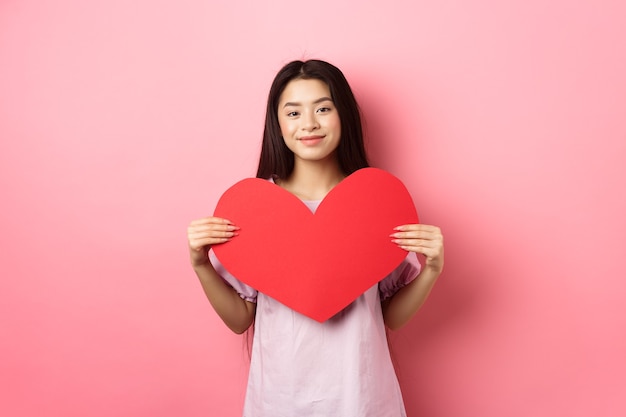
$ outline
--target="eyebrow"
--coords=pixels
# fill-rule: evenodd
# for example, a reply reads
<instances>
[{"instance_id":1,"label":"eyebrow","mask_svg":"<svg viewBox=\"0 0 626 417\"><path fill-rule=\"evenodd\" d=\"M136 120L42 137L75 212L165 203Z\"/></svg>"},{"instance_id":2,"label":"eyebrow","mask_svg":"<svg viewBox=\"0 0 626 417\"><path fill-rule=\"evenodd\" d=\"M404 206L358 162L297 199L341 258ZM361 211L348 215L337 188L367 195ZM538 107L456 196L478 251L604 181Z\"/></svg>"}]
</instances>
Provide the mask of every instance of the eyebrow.
<instances>
[{"instance_id":1,"label":"eyebrow","mask_svg":"<svg viewBox=\"0 0 626 417\"><path fill-rule=\"evenodd\" d=\"M325 101L333 101L331 98L327 97L321 97L313 102L313 104L318 104ZM283 105L283 109L284 107L293 106L301 106L302 104L298 102L288 102Z\"/></svg>"}]
</instances>

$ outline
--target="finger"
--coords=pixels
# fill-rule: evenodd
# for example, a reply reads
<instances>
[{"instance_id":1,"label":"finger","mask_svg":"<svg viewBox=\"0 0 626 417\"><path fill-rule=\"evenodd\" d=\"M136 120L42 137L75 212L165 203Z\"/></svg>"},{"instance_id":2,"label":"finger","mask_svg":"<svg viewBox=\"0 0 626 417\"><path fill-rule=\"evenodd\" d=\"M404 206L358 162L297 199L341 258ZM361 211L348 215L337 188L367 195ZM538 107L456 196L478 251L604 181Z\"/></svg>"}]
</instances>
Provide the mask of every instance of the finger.
<instances>
[{"instance_id":1,"label":"finger","mask_svg":"<svg viewBox=\"0 0 626 417\"><path fill-rule=\"evenodd\" d=\"M440 229L435 226L424 225L418 224L412 225L405 225L394 228L394 231L391 236L401 238L408 238L412 237L419 238L430 238L434 239L443 236Z\"/></svg>"},{"instance_id":2,"label":"finger","mask_svg":"<svg viewBox=\"0 0 626 417\"><path fill-rule=\"evenodd\" d=\"M430 258L435 258L439 256L442 252L439 248L416 245L412 245L398 245L399 248L408 252L412 252L423 255Z\"/></svg>"},{"instance_id":3,"label":"finger","mask_svg":"<svg viewBox=\"0 0 626 417\"><path fill-rule=\"evenodd\" d=\"M430 247L436 247L437 245L436 243L430 240L426 239L415 239L411 238L409 239L392 239L392 242L397 244L400 246L409 246Z\"/></svg>"},{"instance_id":4,"label":"finger","mask_svg":"<svg viewBox=\"0 0 626 417\"><path fill-rule=\"evenodd\" d=\"M223 231L209 230L211 231L192 232L188 234L189 239L196 239L219 238L217 239L226 238L230 238L238 235L237 231Z\"/></svg>"},{"instance_id":5,"label":"finger","mask_svg":"<svg viewBox=\"0 0 626 417\"><path fill-rule=\"evenodd\" d=\"M205 247L209 247L213 245L225 243L238 235L238 227L231 225L219 224L221 225L213 225L191 226L189 227L187 235L190 247L195 250L198 251Z\"/></svg>"},{"instance_id":6,"label":"finger","mask_svg":"<svg viewBox=\"0 0 626 417\"><path fill-rule=\"evenodd\" d=\"M196 226L212 224L219 225L234 225L233 222L227 219L218 217L214 217L210 216L211 217L206 217L199 219L198 219L191 221L190 226Z\"/></svg>"},{"instance_id":7,"label":"finger","mask_svg":"<svg viewBox=\"0 0 626 417\"><path fill-rule=\"evenodd\" d=\"M194 239L189 241L190 248L196 251L199 251L203 249L207 249L212 246L225 243L231 240L232 238L225 237L223 238L214 238L212 237L210 238Z\"/></svg>"},{"instance_id":8,"label":"finger","mask_svg":"<svg viewBox=\"0 0 626 417\"><path fill-rule=\"evenodd\" d=\"M436 226L421 224L404 224L406 225L401 225L394 228L394 230L401 231L431 231L435 232L439 231L440 233L440 229Z\"/></svg>"},{"instance_id":9,"label":"finger","mask_svg":"<svg viewBox=\"0 0 626 417\"><path fill-rule=\"evenodd\" d=\"M432 261L437 259L442 256L442 251L438 248L427 247L423 246L409 245L399 245L400 248L409 252L414 252L425 256L428 260Z\"/></svg>"},{"instance_id":10,"label":"finger","mask_svg":"<svg viewBox=\"0 0 626 417\"><path fill-rule=\"evenodd\" d=\"M240 229L238 226L232 224L218 223L205 223L201 224L197 224L188 226L188 234L195 233L202 233L209 232L213 231L224 232L236 231Z\"/></svg>"},{"instance_id":11,"label":"finger","mask_svg":"<svg viewBox=\"0 0 626 417\"><path fill-rule=\"evenodd\" d=\"M395 232L390 235L390 237L398 239L418 239L436 241L442 241L443 237L440 233L429 231L405 231L403 232Z\"/></svg>"},{"instance_id":12,"label":"finger","mask_svg":"<svg viewBox=\"0 0 626 417\"><path fill-rule=\"evenodd\" d=\"M234 225L226 224L206 224L204 225L188 226L187 231L188 234L195 233L201 233L222 232L229 232L238 231L240 228Z\"/></svg>"},{"instance_id":13,"label":"finger","mask_svg":"<svg viewBox=\"0 0 626 417\"><path fill-rule=\"evenodd\" d=\"M202 226L190 227L187 234L189 239L220 238L231 238L238 235L239 228L235 226L231 225L209 225L207 226Z\"/></svg>"}]
</instances>

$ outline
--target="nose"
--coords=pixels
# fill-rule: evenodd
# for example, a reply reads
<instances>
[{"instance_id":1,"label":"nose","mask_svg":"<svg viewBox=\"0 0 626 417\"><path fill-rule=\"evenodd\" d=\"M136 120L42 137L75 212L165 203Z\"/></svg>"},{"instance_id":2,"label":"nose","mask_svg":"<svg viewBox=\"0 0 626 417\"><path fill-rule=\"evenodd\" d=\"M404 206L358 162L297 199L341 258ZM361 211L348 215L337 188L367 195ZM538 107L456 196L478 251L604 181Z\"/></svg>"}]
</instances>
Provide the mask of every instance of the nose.
<instances>
[{"instance_id":1,"label":"nose","mask_svg":"<svg viewBox=\"0 0 626 417\"><path fill-rule=\"evenodd\" d=\"M311 131L315 130L320 127L319 126L319 125L315 112L308 111L303 115L302 122L302 129L307 131Z\"/></svg>"}]
</instances>

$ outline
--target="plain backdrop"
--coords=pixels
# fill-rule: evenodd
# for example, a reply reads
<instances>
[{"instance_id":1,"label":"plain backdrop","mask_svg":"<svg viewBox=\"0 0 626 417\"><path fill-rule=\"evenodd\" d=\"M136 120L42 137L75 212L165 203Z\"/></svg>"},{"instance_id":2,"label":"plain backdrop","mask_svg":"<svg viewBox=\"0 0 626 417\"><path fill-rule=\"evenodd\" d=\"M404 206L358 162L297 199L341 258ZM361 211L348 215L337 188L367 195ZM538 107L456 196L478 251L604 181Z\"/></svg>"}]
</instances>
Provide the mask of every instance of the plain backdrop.
<instances>
[{"instance_id":1,"label":"plain backdrop","mask_svg":"<svg viewBox=\"0 0 626 417\"><path fill-rule=\"evenodd\" d=\"M626 416L626 260L626 36L624 3L618 0L566 0L321 1L4 0L0 1L0 415L5 416L133 416L240 416L248 366L245 339L229 332L210 307L188 263L186 227L192 219L211 214L219 195L236 181L255 174L268 88L277 69L294 58L322 58L339 66L350 81L366 118L367 144L372 162L402 179L411 192L423 222L440 226L446 238L446 269L426 305L410 324L390 337L409 416L437 417Z\"/></svg>"}]
</instances>

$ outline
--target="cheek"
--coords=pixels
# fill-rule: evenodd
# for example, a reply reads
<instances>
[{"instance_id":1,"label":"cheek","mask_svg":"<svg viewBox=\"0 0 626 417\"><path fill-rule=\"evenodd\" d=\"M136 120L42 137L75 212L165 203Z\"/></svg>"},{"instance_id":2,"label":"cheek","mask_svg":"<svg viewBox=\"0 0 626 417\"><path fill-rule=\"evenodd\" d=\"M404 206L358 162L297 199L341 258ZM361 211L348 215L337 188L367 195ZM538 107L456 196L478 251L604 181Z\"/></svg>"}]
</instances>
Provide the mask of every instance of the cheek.
<instances>
[{"instance_id":1,"label":"cheek","mask_svg":"<svg viewBox=\"0 0 626 417\"><path fill-rule=\"evenodd\" d=\"M334 117L329 126L330 127L340 135L341 131L341 123L339 117L336 117L335 119Z\"/></svg>"},{"instance_id":2,"label":"cheek","mask_svg":"<svg viewBox=\"0 0 626 417\"><path fill-rule=\"evenodd\" d=\"M283 120L282 121L280 117L278 120L281 133L283 136L284 137L288 135L293 129L292 128L292 124L291 124L287 121Z\"/></svg>"},{"instance_id":3,"label":"cheek","mask_svg":"<svg viewBox=\"0 0 626 417\"><path fill-rule=\"evenodd\" d=\"M289 139L293 137L293 133L289 123L285 123L279 120L280 134L281 132L282 141L287 147L289 149L293 152L292 145L292 141Z\"/></svg>"}]
</instances>

